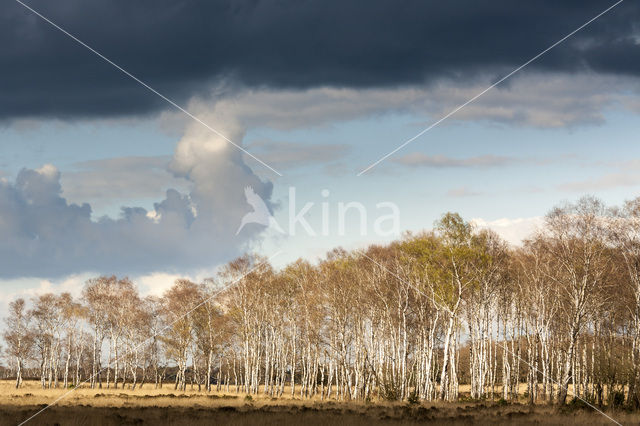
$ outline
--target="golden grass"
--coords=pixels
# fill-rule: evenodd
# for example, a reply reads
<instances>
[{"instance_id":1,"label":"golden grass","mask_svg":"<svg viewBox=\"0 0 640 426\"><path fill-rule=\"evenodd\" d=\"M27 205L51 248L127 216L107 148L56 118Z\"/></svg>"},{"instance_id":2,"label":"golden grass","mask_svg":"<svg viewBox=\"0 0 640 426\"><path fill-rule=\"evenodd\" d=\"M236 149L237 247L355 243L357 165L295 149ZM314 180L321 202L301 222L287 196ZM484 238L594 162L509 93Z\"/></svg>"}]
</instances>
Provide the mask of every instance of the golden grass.
<instances>
[{"instance_id":1,"label":"golden grass","mask_svg":"<svg viewBox=\"0 0 640 426\"><path fill-rule=\"evenodd\" d=\"M84 386L77 389L43 389L38 381L25 381L19 389L15 389L15 383L8 381L0 381L0 404L28 404L32 405L47 404L60 397L65 396L57 404L62 405L79 405L83 404L99 407L154 406L191 406L198 404L209 406L215 406L218 400L225 401L225 404L244 404L244 394L226 393L214 393L208 394L197 390L175 391L172 384L165 384L161 389L155 389L153 384L145 384L142 389L138 388L133 391L129 389L102 388L92 389L88 386Z\"/></svg>"},{"instance_id":2,"label":"golden grass","mask_svg":"<svg viewBox=\"0 0 640 426\"><path fill-rule=\"evenodd\" d=\"M170 383L156 390L152 384L146 384L142 389L91 389L86 387L75 390L28 423L35 425L70 425L170 424L174 425L225 424L237 425L260 424L361 425L371 426L379 424L422 424L426 421L455 425L460 424L556 424L567 425L590 424L613 424L609 419L592 410L560 411L555 407L540 405L533 407L521 404L501 405L494 402L474 403L455 403L429 402L411 406L405 402L376 401L371 403L326 401L291 398L289 391L282 399L272 399L261 394L252 396L252 401L245 400L245 394L214 392L210 394L189 389L185 392L175 391ZM63 389L42 389L37 381L28 381L18 390L11 381L0 381L0 424L18 424L68 391ZM640 424L640 414L610 411L606 413L623 424Z\"/></svg>"}]
</instances>

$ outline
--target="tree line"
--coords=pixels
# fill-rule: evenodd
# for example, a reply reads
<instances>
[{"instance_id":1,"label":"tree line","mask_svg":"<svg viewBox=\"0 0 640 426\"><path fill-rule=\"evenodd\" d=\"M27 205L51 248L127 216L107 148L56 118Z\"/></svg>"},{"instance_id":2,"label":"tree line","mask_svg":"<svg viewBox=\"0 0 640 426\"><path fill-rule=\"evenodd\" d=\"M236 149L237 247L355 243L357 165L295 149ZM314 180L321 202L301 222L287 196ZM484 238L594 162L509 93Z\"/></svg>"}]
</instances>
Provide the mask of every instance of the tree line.
<instances>
[{"instance_id":1,"label":"tree line","mask_svg":"<svg viewBox=\"0 0 640 426\"><path fill-rule=\"evenodd\" d=\"M262 256L246 255L223 266L215 277L198 284L181 278L161 297L141 297L135 284L127 278L103 276L88 280L78 300L67 293L39 295L28 302L20 298L12 301L5 321L4 354L19 387L24 377L39 377L42 387L75 386L126 388L170 385L177 389L220 390L279 396L286 394L343 400L389 399L458 400L461 384L470 385L470 397L516 400L523 394L530 402L547 401L563 404L572 397L600 405L625 403L638 408L640 401L640 198L611 209L595 198L586 197L553 209L546 217L543 227L517 247L510 246L491 230L478 229L455 213L445 213L430 232L407 234L399 241L352 251L336 248L315 264L301 259L277 270Z\"/></svg>"}]
</instances>

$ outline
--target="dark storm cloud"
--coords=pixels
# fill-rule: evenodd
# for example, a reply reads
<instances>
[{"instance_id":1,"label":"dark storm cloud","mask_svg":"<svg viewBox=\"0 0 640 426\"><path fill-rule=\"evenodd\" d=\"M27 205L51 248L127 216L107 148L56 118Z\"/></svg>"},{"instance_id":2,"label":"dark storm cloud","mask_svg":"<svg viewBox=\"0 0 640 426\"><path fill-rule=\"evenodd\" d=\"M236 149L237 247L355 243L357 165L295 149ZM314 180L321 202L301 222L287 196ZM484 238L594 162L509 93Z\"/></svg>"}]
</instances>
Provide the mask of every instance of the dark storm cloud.
<instances>
[{"instance_id":1,"label":"dark storm cloud","mask_svg":"<svg viewBox=\"0 0 640 426\"><path fill-rule=\"evenodd\" d=\"M440 77L466 78L480 72L499 73L519 65L615 2L600 0L560 1L446 1L370 0L365 2L285 0L178 1L174 0L68 0L60 1L30 0L25 2L157 89L181 102L221 81L244 86L279 88L307 88L325 85L347 87L383 87L424 83ZM60 117L107 116L150 113L167 107L166 103L13 1L6 1L0 18L0 69L0 117L56 116ZM590 70L620 74L640 74L640 6L628 0L531 66L539 70L560 71Z\"/></svg>"}]
</instances>

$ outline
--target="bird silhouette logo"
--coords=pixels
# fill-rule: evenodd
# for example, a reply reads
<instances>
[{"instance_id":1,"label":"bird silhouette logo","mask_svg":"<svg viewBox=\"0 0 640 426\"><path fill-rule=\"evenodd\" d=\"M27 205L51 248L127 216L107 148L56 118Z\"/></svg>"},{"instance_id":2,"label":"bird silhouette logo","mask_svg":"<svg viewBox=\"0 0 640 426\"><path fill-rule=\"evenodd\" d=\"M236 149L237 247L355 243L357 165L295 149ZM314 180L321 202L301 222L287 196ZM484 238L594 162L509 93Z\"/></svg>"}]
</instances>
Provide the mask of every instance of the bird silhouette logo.
<instances>
[{"instance_id":1,"label":"bird silhouette logo","mask_svg":"<svg viewBox=\"0 0 640 426\"><path fill-rule=\"evenodd\" d=\"M270 212L265 202L254 190L251 186L247 186L244 190L246 200L249 205L253 207L253 211L245 214L241 221L241 223L236 233L237 236L246 224L256 223L264 226L271 227L282 234L284 232Z\"/></svg>"}]
</instances>

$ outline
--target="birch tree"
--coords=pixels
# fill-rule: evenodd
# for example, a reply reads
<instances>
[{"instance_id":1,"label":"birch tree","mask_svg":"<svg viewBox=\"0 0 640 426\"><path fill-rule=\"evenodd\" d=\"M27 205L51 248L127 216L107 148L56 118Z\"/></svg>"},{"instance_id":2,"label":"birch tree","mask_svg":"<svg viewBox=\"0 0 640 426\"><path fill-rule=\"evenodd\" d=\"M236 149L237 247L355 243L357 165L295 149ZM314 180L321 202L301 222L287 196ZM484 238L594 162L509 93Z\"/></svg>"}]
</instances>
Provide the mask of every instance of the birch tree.
<instances>
[{"instance_id":1,"label":"birch tree","mask_svg":"<svg viewBox=\"0 0 640 426\"><path fill-rule=\"evenodd\" d=\"M25 299L19 298L9 303L9 314L5 319L5 325L6 329L3 334L4 339L7 346L6 351L7 355L15 361L16 377L15 387L19 388L23 380L23 369L26 361L31 358L34 345L34 335L31 329L31 314L26 309Z\"/></svg>"},{"instance_id":2,"label":"birch tree","mask_svg":"<svg viewBox=\"0 0 640 426\"><path fill-rule=\"evenodd\" d=\"M560 311L567 326L566 334L567 347L562 366L562 372L558 400L559 404L565 404L569 383L572 373L573 361L576 355L578 339L586 324L589 317L596 309L604 293L605 277L610 267L609 249L606 243L607 210L600 201L586 196L576 203L557 208L551 211L546 219L546 229L548 237L545 242L545 248L550 254L555 264L550 277L559 288L560 304Z\"/></svg>"}]
</instances>

